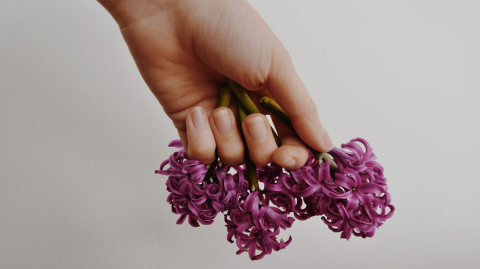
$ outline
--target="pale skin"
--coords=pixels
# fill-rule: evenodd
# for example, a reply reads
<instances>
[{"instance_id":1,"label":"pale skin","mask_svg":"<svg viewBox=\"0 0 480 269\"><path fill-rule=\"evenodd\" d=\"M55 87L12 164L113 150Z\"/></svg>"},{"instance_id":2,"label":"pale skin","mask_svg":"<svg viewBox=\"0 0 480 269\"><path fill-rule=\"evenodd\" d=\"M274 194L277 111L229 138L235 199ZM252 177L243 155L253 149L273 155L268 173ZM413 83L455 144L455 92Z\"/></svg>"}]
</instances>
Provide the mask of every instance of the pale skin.
<instances>
[{"instance_id":1,"label":"pale skin","mask_svg":"<svg viewBox=\"0 0 480 269\"><path fill-rule=\"evenodd\" d=\"M98 0L111 14L117 23L143 78L176 128L189 157L208 164L214 160L216 147L221 161L232 166L243 163L245 153L239 130L241 126L252 161L259 167L273 161L288 169L294 169L303 165L309 153L303 141L320 152L329 152L334 145L319 119L315 105L295 70L289 55L279 40L254 9L244 0ZM273 97L288 114L301 140L285 128L281 123L274 121L283 144L277 148L266 116L259 113L248 115L240 125L235 108L216 108L217 97L221 86L228 83L228 79L235 81L247 89L254 101L265 95Z\"/></svg>"}]
</instances>

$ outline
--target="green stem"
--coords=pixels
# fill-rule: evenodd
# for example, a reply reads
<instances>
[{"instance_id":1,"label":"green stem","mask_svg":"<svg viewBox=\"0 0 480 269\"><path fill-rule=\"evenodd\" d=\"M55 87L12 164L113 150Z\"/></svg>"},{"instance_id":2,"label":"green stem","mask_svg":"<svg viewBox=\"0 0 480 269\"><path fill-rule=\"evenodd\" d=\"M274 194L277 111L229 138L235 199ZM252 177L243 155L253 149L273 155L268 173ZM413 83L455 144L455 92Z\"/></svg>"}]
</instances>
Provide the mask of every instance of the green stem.
<instances>
[{"instance_id":1,"label":"green stem","mask_svg":"<svg viewBox=\"0 0 480 269\"><path fill-rule=\"evenodd\" d=\"M323 153L322 152L321 157L324 163L325 162L330 162L330 171L332 175L332 180L334 179L334 175L335 173L339 173L339 169L337 164L336 164L331 156L327 153Z\"/></svg>"},{"instance_id":2,"label":"green stem","mask_svg":"<svg viewBox=\"0 0 480 269\"><path fill-rule=\"evenodd\" d=\"M256 167L252 160L251 160L249 156L248 147L245 147L245 151L244 156L247 173L247 178L249 182L250 192L256 191L260 191L259 187L258 178L256 171ZM247 114L244 108L241 104L237 103L238 112L241 123L243 120L247 115ZM242 135L242 139L244 140L243 133Z\"/></svg>"},{"instance_id":3,"label":"green stem","mask_svg":"<svg viewBox=\"0 0 480 269\"><path fill-rule=\"evenodd\" d=\"M217 153L216 152L216 157L215 159L210 165L208 169L207 173L206 173L203 181L208 182L206 183L211 183L211 180L215 171L216 166L218 165L219 161Z\"/></svg>"},{"instance_id":4,"label":"green stem","mask_svg":"<svg viewBox=\"0 0 480 269\"><path fill-rule=\"evenodd\" d=\"M279 148L281 145L281 141L277 134L273 128L272 126L271 129L271 130L274 137L276 143Z\"/></svg>"},{"instance_id":5,"label":"green stem","mask_svg":"<svg viewBox=\"0 0 480 269\"><path fill-rule=\"evenodd\" d=\"M275 101L265 95L264 97L260 98L260 102L262 106L263 106L282 122L285 126L289 128L293 133L299 137L297 132L295 130L289 116L285 112ZM334 170L334 171L338 171L338 166L333 160L330 155L326 153L322 153L318 151L307 145L308 148L312 153L318 160L322 160L325 162L330 160L330 168Z\"/></svg>"},{"instance_id":6,"label":"green stem","mask_svg":"<svg viewBox=\"0 0 480 269\"><path fill-rule=\"evenodd\" d=\"M259 110L251 99L246 92L246 90L239 84L231 80L230 79L229 84L230 88L235 96L237 101L241 103L247 114L260 113L260 111Z\"/></svg>"},{"instance_id":7,"label":"green stem","mask_svg":"<svg viewBox=\"0 0 480 269\"><path fill-rule=\"evenodd\" d=\"M295 132L293 125L289 117L286 113L275 101L268 97L264 96L264 97L260 98L260 102L262 106L263 106L268 110L277 118L287 127L294 132Z\"/></svg>"},{"instance_id":8,"label":"green stem","mask_svg":"<svg viewBox=\"0 0 480 269\"><path fill-rule=\"evenodd\" d=\"M237 103L237 108L240 121L240 122L244 122L243 121L247 115L246 111L245 110L242 105ZM240 134L243 136L243 133Z\"/></svg>"},{"instance_id":9,"label":"green stem","mask_svg":"<svg viewBox=\"0 0 480 269\"><path fill-rule=\"evenodd\" d=\"M229 107L232 97L232 91L230 88L226 87L222 87L219 94L219 98L218 98L216 107Z\"/></svg>"},{"instance_id":10,"label":"green stem","mask_svg":"<svg viewBox=\"0 0 480 269\"><path fill-rule=\"evenodd\" d=\"M248 95L243 87L239 84L231 80L230 79L229 84L229 85L238 102L238 103L243 104L242 105L245 110L247 115L255 113L261 113L252 100ZM271 130L277 145L279 148L281 145L281 141L272 126Z\"/></svg>"},{"instance_id":11,"label":"green stem","mask_svg":"<svg viewBox=\"0 0 480 269\"><path fill-rule=\"evenodd\" d=\"M260 191L259 186L258 179L256 171L256 167L252 160L248 157L248 148L245 152L246 155L245 160L246 167L250 190L252 192L256 191Z\"/></svg>"}]
</instances>

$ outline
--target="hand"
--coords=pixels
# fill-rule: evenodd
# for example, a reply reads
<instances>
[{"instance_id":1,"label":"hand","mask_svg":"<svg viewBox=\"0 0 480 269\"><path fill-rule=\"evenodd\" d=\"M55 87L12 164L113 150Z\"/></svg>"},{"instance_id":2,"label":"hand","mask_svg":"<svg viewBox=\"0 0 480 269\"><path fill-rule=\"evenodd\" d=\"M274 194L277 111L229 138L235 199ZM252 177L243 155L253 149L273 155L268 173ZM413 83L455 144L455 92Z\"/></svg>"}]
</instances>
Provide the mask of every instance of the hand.
<instances>
[{"instance_id":1,"label":"hand","mask_svg":"<svg viewBox=\"0 0 480 269\"><path fill-rule=\"evenodd\" d=\"M272 31L250 5L244 0L99 0L117 21L126 42L142 76L175 126L190 158L199 160L206 164L211 163L215 157L216 146L220 157L225 164L236 165L243 162L244 149L234 114L229 108L215 108L220 87L232 79L250 91L253 100L265 95L273 97L289 115L297 132L302 140L316 150L327 152L333 148L330 138L320 122L315 105L295 71L288 53ZM251 114L243 121L242 127L251 158L257 166L262 166L273 161L288 169L294 169L304 165L308 155L306 146L280 123L275 122L276 128L282 141L282 146L278 149L275 143L266 117L262 114Z\"/></svg>"}]
</instances>

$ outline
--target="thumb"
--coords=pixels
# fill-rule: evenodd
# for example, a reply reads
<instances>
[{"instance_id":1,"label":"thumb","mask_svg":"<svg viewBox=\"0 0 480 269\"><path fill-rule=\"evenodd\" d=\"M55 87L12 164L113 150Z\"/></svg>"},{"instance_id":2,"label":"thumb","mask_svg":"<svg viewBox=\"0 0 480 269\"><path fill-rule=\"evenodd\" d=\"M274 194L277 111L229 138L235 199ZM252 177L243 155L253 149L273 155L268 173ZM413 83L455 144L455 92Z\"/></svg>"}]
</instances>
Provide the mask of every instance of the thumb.
<instances>
[{"instance_id":1,"label":"thumb","mask_svg":"<svg viewBox=\"0 0 480 269\"><path fill-rule=\"evenodd\" d=\"M268 78L268 89L274 99L283 109L289 116L296 131L302 140L311 147L321 152L328 152L334 147L331 139L325 128L321 124L315 104L295 70L290 57L282 45L281 49L272 55L272 63Z\"/></svg>"}]
</instances>

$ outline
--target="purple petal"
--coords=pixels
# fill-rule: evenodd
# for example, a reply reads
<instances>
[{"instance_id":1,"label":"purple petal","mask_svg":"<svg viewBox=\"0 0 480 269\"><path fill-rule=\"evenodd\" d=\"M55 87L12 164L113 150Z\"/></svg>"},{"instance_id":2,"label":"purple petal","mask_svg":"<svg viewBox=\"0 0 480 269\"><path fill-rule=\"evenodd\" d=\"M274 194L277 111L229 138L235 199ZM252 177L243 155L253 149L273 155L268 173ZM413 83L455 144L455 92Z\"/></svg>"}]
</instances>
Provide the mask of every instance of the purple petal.
<instances>
[{"instance_id":1,"label":"purple petal","mask_svg":"<svg viewBox=\"0 0 480 269\"><path fill-rule=\"evenodd\" d=\"M183 223L187 217L187 214L182 214L176 222L177 226L178 225L184 224Z\"/></svg>"},{"instance_id":2,"label":"purple petal","mask_svg":"<svg viewBox=\"0 0 480 269\"><path fill-rule=\"evenodd\" d=\"M377 195L381 195L382 193L386 193L385 189L380 186L377 185L372 183L365 183L358 186L356 187L357 191L360 191L364 193L373 193Z\"/></svg>"},{"instance_id":3,"label":"purple petal","mask_svg":"<svg viewBox=\"0 0 480 269\"><path fill-rule=\"evenodd\" d=\"M182 148L183 148L183 144L182 144L181 140L175 140L171 141L168 145L169 147Z\"/></svg>"},{"instance_id":4,"label":"purple petal","mask_svg":"<svg viewBox=\"0 0 480 269\"><path fill-rule=\"evenodd\" d=\"M346 176L342 174L336 173L338 174L335 174L334 184L339 185L337 186L343 187L349 190L350 190L357 185L355 184L354 180L350 177Z\"/></svg>"}]
</instances>

